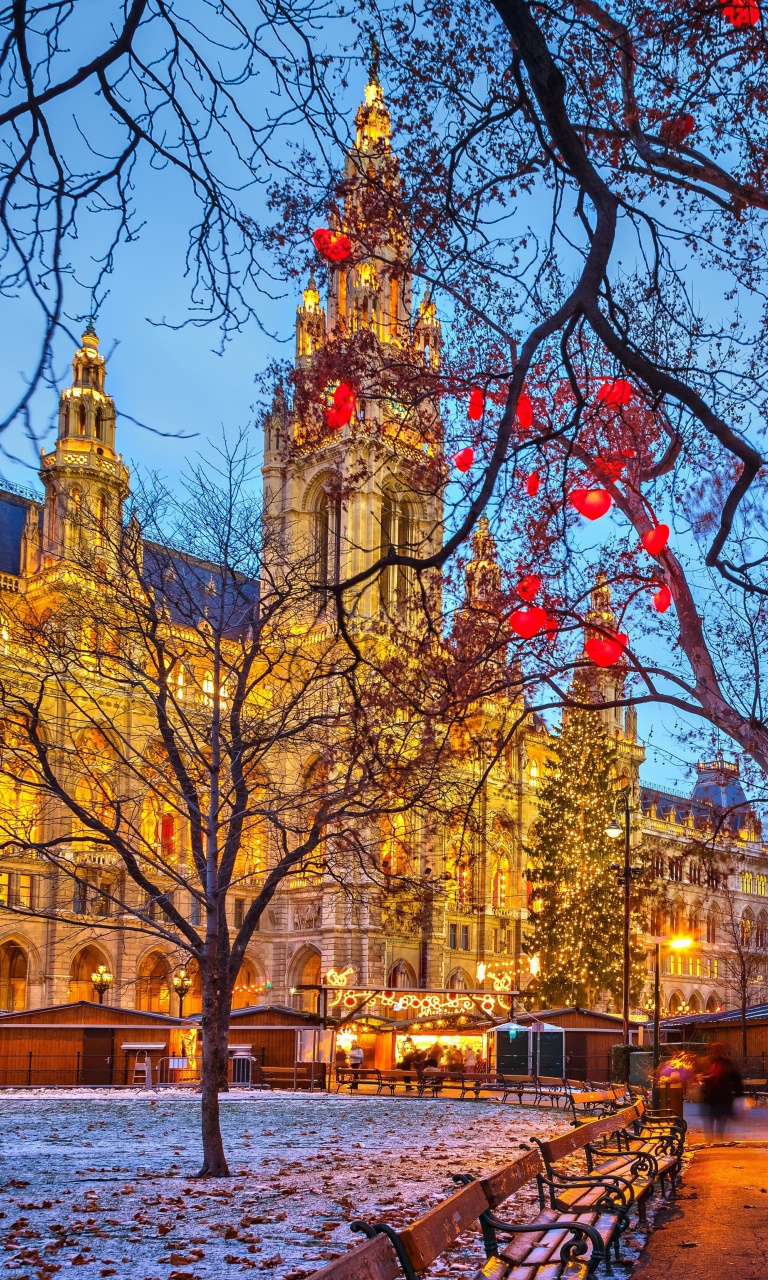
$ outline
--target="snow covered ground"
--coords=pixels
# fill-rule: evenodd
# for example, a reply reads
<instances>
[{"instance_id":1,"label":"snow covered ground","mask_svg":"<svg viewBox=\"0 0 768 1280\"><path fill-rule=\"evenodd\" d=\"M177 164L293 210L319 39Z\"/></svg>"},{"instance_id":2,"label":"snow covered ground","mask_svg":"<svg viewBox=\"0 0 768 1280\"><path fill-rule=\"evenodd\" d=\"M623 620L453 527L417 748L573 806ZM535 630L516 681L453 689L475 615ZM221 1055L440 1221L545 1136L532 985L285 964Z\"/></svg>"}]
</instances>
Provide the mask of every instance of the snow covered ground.
<instances>
[{"instance_id":1,"label":"snow covered ground","mask_svg":"<svg viewBox=\"0 0 768 1280\"><path fill-rule=\"evenodd\" d=\"M264 1272L267 1280L298 1280L361 1241L346 1225L356 1217L403 1226L456 1189L452 1173L489 1171L513 1158L528 1135L550 1135L570 1127L564 1115L487 1101L283 1093L232 1094L222 1098L222 1125L232 1179L197 1181L192 1175L200 1163L199 1098L171 1091L158 1095L88 1091L0 1094L0 1219L4 1248L3 1273L11 1280L61 1280L74 1274L79 1280L97 1276L136 1280L206 1280L253 1270ZM479 1240L469 1237L430 1270L430 1277L461 1275L478 1264ZM505 1205L505 1216L528 1221L536 1206L533 1184ZM634 1237L623 1252L630 1258L640 1241Z\"/></svg>"}]
</instances>

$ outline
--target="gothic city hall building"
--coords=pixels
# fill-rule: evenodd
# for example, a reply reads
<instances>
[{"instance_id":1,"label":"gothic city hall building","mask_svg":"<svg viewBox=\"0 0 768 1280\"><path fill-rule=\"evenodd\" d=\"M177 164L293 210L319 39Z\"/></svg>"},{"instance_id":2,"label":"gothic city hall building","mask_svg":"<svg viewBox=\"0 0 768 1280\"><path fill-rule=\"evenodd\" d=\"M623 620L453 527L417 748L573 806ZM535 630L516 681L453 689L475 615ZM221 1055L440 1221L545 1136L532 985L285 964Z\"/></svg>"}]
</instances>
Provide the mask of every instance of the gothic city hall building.
<instances>
[{"instance_id":1,"label":"gothic city hall building","mask_svg":"<svg viewBox=\"0 0 768 1280\"><path fill-rule=\"evenodd\" d=\"M553 747L551 726L527 707L519 680L498 680L493 697L481 697L472 713L472 745L452 767L462 795L473 795L470 848L445 815L380 816L371 833L381 874L353 898L320 861L282 879L241 959L234 1005L279 1004L311 1009L328 971L348 972L358 987L478 990L485 970L503 974L535 1004L536 981L524 946L530 892L527 849ZM265 568L273 591L307 560L320 587L360 576L348 623L355 643L373 635L398 649L398 616L415 584L409 570L393 564L371 577L363 572L391 548L427 557L442 544L445 496L440 413L428 395L420 399L418 432L379 386L366 395L364 377L352 419L340 428L307 423L300 399L279 388L264 424L261 511ZM114 977L106 1001L128 1008L175 1013L174 973L185 966L193 979L184 1012L200 1011L200 980L163 920L163 902L145 902L120 865L49 785L43 799L10 717L2 725L0 804L0 1010L19 1010L95 998L92 976L102 964ZM696 786L688 797L640 785L642 752L634 710L615 707L624 687L622 669L591 672L591 693L607 705L597 712L616 747L617 779L625 778L633 790L633 841L653 879L643 921L650 995L653 937L684 931L693 937L690 949L662 959L662 1000L668 1011L717 1009L739 1002L733 984L740 942L761 953L768 944L768 854L757 817L745 800L736 765L719 756L699 765ZM106 389L107 368L91 323L73 357L71 385L61 391L56 442L41 458L39 493L8 485L0 488L0 684L12 704L15 681L35 686L35 650L21 651L8 620L24 602L49 621L62 585L89 564L97 597L101 561L129 536L130 472L118 450L115 407ZM296 388L309 385L339 335L365 332L383 379L392 360L428 375L440 368L441 331L434 304L397 265L398 242L408 260L407 231L397 228L385 250L329 266L325 298L311 277L296 317ZM104 759L113 726L146 757L151 751L139 677L132 695L110 693L95 646L91 661L83 650L75 677L92 704L75 724L73 702L57 696L51 684L32 707L50 760L66 750L71 763L70 791L82 813L108 803ZM136 795L136 829L158 864L169 868L167 902L195 928L201 924L187 825L158 782L148 796ZM356 139L344 163L344 225L365 215L356 205L355 173L396 173L389 115L377 79L372 77L356 117ZM281 851L268 824L249 843L228 898L229 928L238 930ZM458 592L457 615L500 590L502 578L493 532L484 517L477 526ZM177 543L157 581L183 583L189 569L207 585L198 605L201 620L223 590L220 566L206 564ZM212 671L178 667L177 700L190 716L211 703ZM334 611L328 604L295 629L308 647L333 639ZM136 529L132 553L143 562L163 562L163 548ZM392 883L404 868L414 883L432 882L428 897L399 894ZM608 590L599 586L592 601L603 625L612 618ZM295 788L317 763L309 759L290 764ZM753 968L751 1001L765 997L762 974ZM722 855L715 866L705 852L714 840ZM428 588L438 601L443 586L433 578ZM486 750L504 737L504 751Z\"/></svg>"}]
</instances>

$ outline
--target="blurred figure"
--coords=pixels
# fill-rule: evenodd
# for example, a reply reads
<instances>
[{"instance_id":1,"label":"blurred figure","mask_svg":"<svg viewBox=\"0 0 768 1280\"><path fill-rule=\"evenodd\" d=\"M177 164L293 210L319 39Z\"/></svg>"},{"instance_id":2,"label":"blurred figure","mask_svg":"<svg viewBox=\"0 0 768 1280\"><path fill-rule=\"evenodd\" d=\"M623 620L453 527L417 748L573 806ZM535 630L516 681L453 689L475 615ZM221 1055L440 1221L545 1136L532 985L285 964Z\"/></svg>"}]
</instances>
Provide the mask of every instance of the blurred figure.
<instances>
[{"instance_id":1,"label":"blurred figure","mask_svg":"<svg viewBox=\"0 0 768 1280\"><path fill-rule=\"evenodd\" d=\"M743 1086L740 1073L720 1042L713 1042L710 1047L708 1067L702 1079L702 1100L704 1108L705 1128L708 1135L717 1139L723 1139L729 1121L733 1116L735 1098L743 1095Z\"/></svg>"},{"instance_id":2,"label":"blurred figure","mask_svg":"<svg viewBox=\"0 0 768 1280\"><path fill-rule=\"evenodd\" d=\"M466 1051L464 1059L464 1071L467 1073L475 1073L477 1064L477 1056L473 1048L469 1047Z\"/></svg>"},{"instance_id":3,"label":"blurred figure","mask_svg":"<svg viewBox=\"0 0 768 1280\"><path fill-rule=\"evenodd\" d=\"M352 1082L350 1085L350 1091L358 1091L359 1075L364 1059L364 1054L362 1049L358 1044L354 1044L351 1048L349 1054L349 1060L352 1073Z\"/></svg>"}]
</instances>

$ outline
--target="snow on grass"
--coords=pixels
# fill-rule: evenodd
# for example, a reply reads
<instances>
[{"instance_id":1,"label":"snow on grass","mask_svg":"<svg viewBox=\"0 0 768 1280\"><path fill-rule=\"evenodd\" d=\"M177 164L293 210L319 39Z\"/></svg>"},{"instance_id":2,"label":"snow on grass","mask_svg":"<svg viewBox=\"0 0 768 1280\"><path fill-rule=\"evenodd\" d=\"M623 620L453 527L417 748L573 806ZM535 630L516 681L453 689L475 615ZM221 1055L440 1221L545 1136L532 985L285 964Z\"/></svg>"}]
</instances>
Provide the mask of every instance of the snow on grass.
<instances>
[{"instance_id":1,"label":"snow on grass","mask_svg":"<svg viewBox=\"0 0 768 1280\"><path fill-rule=\"evenodd\" d=\"M347 1226L355 1217L402 1227L455 1190L452 1173L489 1171L516 1157L525 1138L562 1132L570 1126L564 1114L484 1101L290 1093L231 1094L222 1097L222 1131L233 1177L228 1180L196 1180L193 1175L200 1162L199 1097L177 1092L126 1095L106 1091L35 1093L0 1095L0 1213L7 1280L57 1280L57 1276L102 1277L137 1280L199 1280L261 1270L268 1280L298 1280L363 1240ZM430 1269L430 1276L457 1276L476 1267L481 1252L477 1236L469 1236ZM528 1221L536 1208L536 1184L530 1184L504 1206L505 1217Z\"/></svg>"}]
</instances>

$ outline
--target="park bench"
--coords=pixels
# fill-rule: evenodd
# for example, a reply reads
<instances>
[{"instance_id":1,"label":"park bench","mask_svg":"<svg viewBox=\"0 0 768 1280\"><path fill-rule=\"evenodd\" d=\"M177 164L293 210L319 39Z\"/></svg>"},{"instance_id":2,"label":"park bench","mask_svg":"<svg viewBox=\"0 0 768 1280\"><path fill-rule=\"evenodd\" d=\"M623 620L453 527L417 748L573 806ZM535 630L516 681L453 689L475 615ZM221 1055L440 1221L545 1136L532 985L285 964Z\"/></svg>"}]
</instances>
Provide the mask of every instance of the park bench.
<instances>
[{"instance_id":1,"label":"park bench","mask_svg":"<svg viewBox=\"0 0 768 1280\"><path fill-rule=\"evenodd\" d=\"M612 1115L588 1121L560 1136L547 1140L532 1139L540 1151L547 1175L539 1184L541 1193L546 1184L552 1207L562 1211L577 1211L612 1202L623 1221L622 1230L626 1228L630 1209L636 1205L641 1224L646 1221L646 1203L657 1183L662 1190L662 1175L671 1177L673 1165L678 1168L679 1156L660 1151L658 1157L651 1147L611 1154L599 1165L595 1165L594 1156L605 1156L602 1144L606 1135L611 1136L634 1127L637 1116L634 1106ZM587 1164L586 1174L570 1172L562 1163L579 1151L584 1151ZM585 1150L590 1145L592 1153Z\"/></svg>"},{"instance_id":2,"label":"park bench","mask_svg":"<svg viewBox=\"0 0 768 1280\"><path fill-rule=\"evenodd\" d=\"M539 1075L535 1077L537 1090L536 1105L540 1105L546 1100L555 1108L565 1107L569 1105L570 1096L573 1091L571 1085L565 1078Z\"/></svg>"},{"instance_id":3,"label":"park bench","mask_svg":"<svg viewBox=\"0 0 768 1280\"><path fill-rule=\"evenodd\" d=\"M613 1090L609 1089L596 1089L579 1091L570 1089L567 1095L567 1104L570 1105L575 1125L586 1120L611 1114L617 1110L617 1105Z\"/></svg>"},{"instance_id":4,"label":"park bench","mask_svg":"<svg viewBox=\"0 0 768 1280\"><path fill-rule=\"evenodd\" d=\"M372 1089L378 1096L382 1092L384 1085L381 1071L377 1068L366 1068L336 1067L336 1093L346 1086L352 1091L358 1092Z\"/></svg>"},{"instance_id":5,"label":"park bench","mask_svg":"<svg viewBox=\"0 0 768 1280\"><path fill-rule=\"evenodd\" d=\"M539 1153L531 1151L484 1179L462 1178L463 1188L398 1233L385 1224L352 1223L352 1228L368 1235L366 1243L315 1274L309 1280L393 1280L394 1275L416 1280L467 1231L479 1226L486 1256L480 1259L471 1280L588 1280L617 1236L617 1215L597 1209L576 1215L544 1209L532 1223L514 1223L498 1217L495 1210L516 1191L542 1172Z\"/></svg>"},{"instance_id":6,"label":"park bench","mask_svg":"<svg viewBox=\"0 0 768 1280\"><path fill-rule=\"evenodd\" d=\"M634 1171L636 1154L649 1155L655 1164L654 1176L663 1192L667 1183L674 1192L682 1158L684 1135L672 1130L643 1134L636 1131L637 1113L634 1105L590 1123L590 1137L584 1148L588 1174L617 1173L623 1175ZM601 1162L597 1167L596 1160Z\"/></svg>"}]
</instances>

